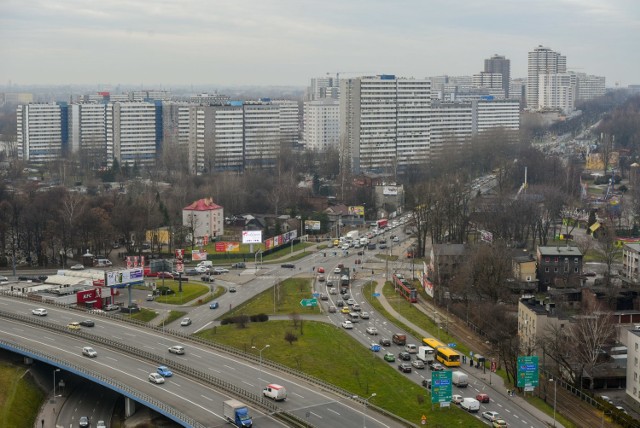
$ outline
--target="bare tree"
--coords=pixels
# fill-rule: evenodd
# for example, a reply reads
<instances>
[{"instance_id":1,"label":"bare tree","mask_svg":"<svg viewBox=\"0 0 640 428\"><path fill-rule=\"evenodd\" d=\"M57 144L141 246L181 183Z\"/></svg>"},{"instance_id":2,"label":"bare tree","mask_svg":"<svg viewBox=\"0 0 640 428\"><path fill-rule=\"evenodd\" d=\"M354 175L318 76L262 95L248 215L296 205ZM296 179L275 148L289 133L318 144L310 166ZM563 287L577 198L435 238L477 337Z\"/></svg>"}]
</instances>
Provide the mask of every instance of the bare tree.
<instances>
[{"instance_id":1,"label":"bare tree","mask_svg":"<svg viewBox=\"0 0 640 428\"><path fill-rule=\"evenodd\" d=\"M613 264L621 258L622 250L616 243L616 236L614 226L610 221L606 221L602 226L598 232L597 237L597 248L605 263L606 269L604 276L604 281L607 288L611 287L612 270Z\"/></svg>"}]
</instances>

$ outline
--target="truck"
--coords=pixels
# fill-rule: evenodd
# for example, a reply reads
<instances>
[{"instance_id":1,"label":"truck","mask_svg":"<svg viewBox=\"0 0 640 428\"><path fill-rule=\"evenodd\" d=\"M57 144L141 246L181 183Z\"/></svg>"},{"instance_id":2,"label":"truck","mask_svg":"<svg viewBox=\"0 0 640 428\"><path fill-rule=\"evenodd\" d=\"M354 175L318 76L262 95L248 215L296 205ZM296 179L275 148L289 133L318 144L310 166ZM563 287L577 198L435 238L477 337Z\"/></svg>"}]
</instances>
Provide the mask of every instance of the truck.
<instances>
[{"instance_id":1,"label":"truck","mask_svg":"<svg viewBox=\"0 0 640 428\"><path fill-rule=\"evenodd\" d=\"M352 239L350 240L355 241L359 240L359 231L355 230L353 231L349 231L346 235L346 237Z\"/></svg>"},{"instance_id":2,"label":"truck","mask_svg":"<svg viewBox=\"0 0 640 428\"><path fill-rule=\"evenodd\" d=\"M341 287L348 287L349 285L350 280L348 275L344 274L341 276L340 283Z\"/></svg>"},{"instance_id":3,"label":"truck","mask_svg":"<svg viewBox=\"0 0 640 428\"><path fill-rule=\"evenodd\" d=\"M418 348L417 359L418 359L422 360L425 364L429 365L433 362L435 357L433 348L426 346L419 346Z\"/></svg>"},{"instance_id":4,"label":"truck","mask_svg":"<svg viewBox=\"0 0 640 428\"><path fill-rule=\"evenodd\" d=\"M466 388L468 385L468 378L467 374L466 374L461 371L453 371L452 374L452 384L458 387L462 388Z\"/></svg>"},{"instance_id":5,"label":"truck","mask_svg":"<svg viewBox=\"0 0 640 428\"><path fill-rule=\"evenodd\" d=\"M381 220L377 220L377 228L381 230L382 230L388 226L388 220L386 219L379 219Z\"/></svg>"},{"instance_id":6,"label":"truck","mask_svg":"<svg viewBox=\"0 0 640 428\"><path fill-rule=\"evenodd\" d=\"M223 414L226 419L230 422L241 428L246 427L252 427L252 419L249 413L248 407L244 404L237 400L232 399L224 401L223 406Z\"/></svg>"},{"instance_id":7,"label":"truck","mask_svg":"<svg viewBox=\"0 0 640 428\"><path fill-rule=\"evenodd\" d=\"M466 397L468 398L463 398L462 402L460 404L461 408L469 412L478 412L480 407L480 405L479 401L473 398L470 398Z\"/></svg>"}]
</instances>

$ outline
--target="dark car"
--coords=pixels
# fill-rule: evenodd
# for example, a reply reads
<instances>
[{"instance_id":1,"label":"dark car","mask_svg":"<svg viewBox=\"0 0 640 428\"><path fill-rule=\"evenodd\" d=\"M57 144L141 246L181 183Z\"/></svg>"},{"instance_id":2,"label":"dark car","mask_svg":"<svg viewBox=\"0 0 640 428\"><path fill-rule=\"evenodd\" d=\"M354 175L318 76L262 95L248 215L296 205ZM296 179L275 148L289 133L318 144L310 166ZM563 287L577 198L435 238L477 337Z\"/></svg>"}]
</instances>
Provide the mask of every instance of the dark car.
<instances>
[{"instance_id":1,"label":"dark car","mask_svg":"<svg viewBox=\"0 0 640 428\"><path fill-rule=\"evenodd\" d=\"M240 262L232 264L232 268L237 269L241 269L246 268L246 264L243 262Z\"/></svg>"},{"instance_id":2,"label":"dark car","mask_svg":"<svg viewBox=\"0 0 640 428\"><path fill-rule=\"evenodd\" d=\"M344 301L340 300L336 301L336 306L339 307L343 307L345 305Z\"/></svg>"},{"instance_id":3,"label":"dark car","mask_svg":"<svg viewBox=\"0 0 640 428\"><path fill-rule=\"evenodd\" d=\"M290 263L286 263L281 265L281 268L288 268L292 269L295 268L295 265Z\"/></svg>"},{"instance_id":4,"label":"dark car","mask_svg":"<svg viewBox=\"0 0 640 428\"><path fill-rule=\"evenodd\" d=\"M90 424L88 417L85 416L81 416L79 420L79 427L82 428L87 428L91 425Z\"/></svg>"},{"instance_id":5,"label":"dark car","mask_svg":"<svg viewBox=\"0 0 640 428\"><path fill-rule=\"evenodd\" d=\"M210 309L217 309L219 307L219 303L216 301L214 301L209 305Z\"/></svg>"},{"instance_id":6,"label":"dark car","mask_svg":"<svg viewBox=\"0 0 640 428\"><path fill-rule=\"evenodd\" d=\"M398 358L401 360L406 361L410 361L411 359L411 355L407 352L401 352L398 354Z\"/></svg>"},{"instance_id":7,"label":"dark car","mask_svg":"<svg viewBox=\"0 0 640 428\"><path fill-rule=\"evenodd\" d=\"M234 286L230 286L232 287L229 287L228 291L231 293L235 293L236 292L236 288Z\"/></svg>"},{"instance_id":8,"label":"dark car","mask_svg":"<svg viewBox=\"0 0 640 428\"><path fill-rule=\"evenodd\" d=\"M412 369L411 364L402 362L398 365L398 369L404 373L408 373L412 372Z\"/></svg>"},{"instance_id":9,"label":"dark car","mask_svg":"<svg viewBox=\"0 0 640 428\"><path fill-rule=\"evenodd\" d=\"M382 338L379 340L379 344L383 346L391 346L391 340L387 338Z\"/></svg>"},{"instance_id":10,"label":"dark car","mask_svg":"<svg viewBox=\"0 0 640 428\"><path fill-rule=\"evenodd\" d=\"M205 282L215 282L215 278L211 275L206 274L201 276L201 280Z\"/></svg>"},{"instance_id":11,"label":"dark car","mask_svg":"<svg viewBox=\"0 0 640 428\"><path fill-rule=\"evenodd\" d=\"M88 320L83 320L78 323L82 326L89 327L94 327L95 325L94 321L92 320L90 320L86 319Z\"/></svg>"},{"instance_id":12,"label":"dark car","mask_svg":"<svg viewBox=\"0 0 640 428\"><path fill-rule=\"evenodd\" d=\"M343 294L342 297L343 300L346 301L350 299L352 297L348 294Z\"/></svg>"}]
</instances>

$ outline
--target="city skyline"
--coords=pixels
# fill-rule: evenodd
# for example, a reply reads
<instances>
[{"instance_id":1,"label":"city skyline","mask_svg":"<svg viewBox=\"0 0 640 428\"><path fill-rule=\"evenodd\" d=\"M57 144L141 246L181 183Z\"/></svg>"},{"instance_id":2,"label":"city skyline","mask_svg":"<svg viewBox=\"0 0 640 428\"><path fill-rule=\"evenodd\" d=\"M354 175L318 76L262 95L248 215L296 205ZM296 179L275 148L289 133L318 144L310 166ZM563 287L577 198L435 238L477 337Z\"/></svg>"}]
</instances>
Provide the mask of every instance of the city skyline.
<instances>
[{"instance_id":1,"label":"city skyline","mask_svg":"<svg viewBox=\"0 0 640 428\"><path fill-rule=\"evenodd\" d=\"M490 0L480 3L468 0L419 2L411 0L400 3L356 0L344 1L327 0L321 4L288 0L265 2L252 1L216 3L197 0L182 2L168 0L155 2L109 0L89 5L81 0L19 1L8 0L0 3L0 28L2 64L0 68L0 84L94 84L99 85L134 84L167 89L174 85L272 85L305 86L310 77L339 72L345 77L388 73L418 79L440 75L471 75L484 70L484 60L496 54L503 55L511 61L511 78L527 77L527 53L540 44L567 56L567 69L607 77L607 86L639 84L640 57L634 55L640 24L640 3L626 1L562 0L521 3L504 0Z\"/></svg>"}]
</instances>

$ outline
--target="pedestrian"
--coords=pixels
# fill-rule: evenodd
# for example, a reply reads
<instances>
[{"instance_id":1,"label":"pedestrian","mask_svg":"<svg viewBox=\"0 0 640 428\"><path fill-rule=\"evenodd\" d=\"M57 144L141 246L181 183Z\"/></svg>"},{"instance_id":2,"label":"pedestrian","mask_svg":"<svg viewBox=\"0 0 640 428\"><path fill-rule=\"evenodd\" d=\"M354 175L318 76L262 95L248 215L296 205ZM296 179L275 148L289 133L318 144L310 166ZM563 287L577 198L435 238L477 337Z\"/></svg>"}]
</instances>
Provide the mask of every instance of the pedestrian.
<instances>
[{"instance_id":1,"label":"pedestrian","mask_svg":"<svg viewBox=\"0 0 640 428\"><path fill-rule=\"evenodd\" d=\"M511 396L511 390L509 389L507 389L507 395L510 396Z\"/></svg>"}]
</instances>

